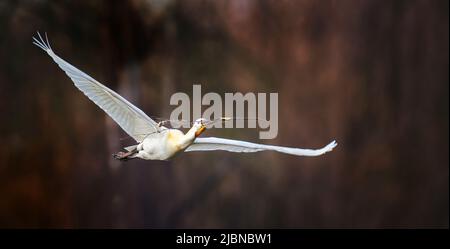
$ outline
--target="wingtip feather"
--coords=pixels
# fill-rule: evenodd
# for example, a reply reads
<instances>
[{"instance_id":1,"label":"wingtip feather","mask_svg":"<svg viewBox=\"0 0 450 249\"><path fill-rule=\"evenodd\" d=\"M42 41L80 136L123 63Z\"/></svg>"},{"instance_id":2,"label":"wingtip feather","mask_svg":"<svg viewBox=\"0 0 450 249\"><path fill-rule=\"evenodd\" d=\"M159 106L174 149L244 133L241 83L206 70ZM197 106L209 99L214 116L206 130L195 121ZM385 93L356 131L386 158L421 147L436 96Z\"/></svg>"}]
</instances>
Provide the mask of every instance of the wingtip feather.
<instances>
[{"instance_id":1,"label":"wingtip feather","mask_svg":"<svg viewBox=\"0 0 450 249\"><path fill-rule=\"evenodd\" d=\"M325 148L328 150L326 151L331 151L338 145L336 141L337 140L333 140L332 142L328 144Z\"/></svg>"},{"instance_id":2,"label":"wingtip feather","mask_svg":"<svg viewBox=\"0 0 450 249\"><path fill-rule=\"evenodd\" d=\"M33 44L44 50L44 51L48 52L52 51L48 38L47 33L45 33L45 35L46 39L44 40L39 31L37 31L37 37L32 36L33 42Z\"/></svg>"}]
</instances>

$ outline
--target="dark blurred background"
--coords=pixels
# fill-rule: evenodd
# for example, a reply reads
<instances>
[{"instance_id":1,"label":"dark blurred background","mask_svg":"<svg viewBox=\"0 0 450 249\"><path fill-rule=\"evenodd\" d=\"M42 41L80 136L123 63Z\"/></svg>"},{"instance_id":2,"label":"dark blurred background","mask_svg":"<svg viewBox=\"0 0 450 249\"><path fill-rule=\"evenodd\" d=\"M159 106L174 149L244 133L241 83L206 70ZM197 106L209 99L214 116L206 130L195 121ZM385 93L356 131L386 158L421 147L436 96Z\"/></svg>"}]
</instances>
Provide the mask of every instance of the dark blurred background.
<instances>
[{"instance_id":1,"label":"dark blurred background","mask_svg":"<svg viewBox=\"0 0 450 249\"><path fill-rule=\"evenodd\" d=\"M129 228L348 228L449 227L449 207L449 4L447 0L437 1L311 1L200 1L151 0L115 1L36 1L0 1L0 142L0 227ZM171 94L182 91L191 94L193 84L202 84L202 92L279 92L279 136L274 140L261 142L308 148L320 147L335 139L340 143L333 152L317 158L295 157L276 153L238 154L224 152L186 153L168 162L135 160L123 163L113 160L111 154L134 141L120 139L127 135L103 111L85 97L43 51L33 45L31 38L37 30L46 31L57 54L127 98L152 116L168 118L173 107L168 105ZM206 134L258 142L258 131L245 129L208 130Z\"/></svg>"}]
</instances>

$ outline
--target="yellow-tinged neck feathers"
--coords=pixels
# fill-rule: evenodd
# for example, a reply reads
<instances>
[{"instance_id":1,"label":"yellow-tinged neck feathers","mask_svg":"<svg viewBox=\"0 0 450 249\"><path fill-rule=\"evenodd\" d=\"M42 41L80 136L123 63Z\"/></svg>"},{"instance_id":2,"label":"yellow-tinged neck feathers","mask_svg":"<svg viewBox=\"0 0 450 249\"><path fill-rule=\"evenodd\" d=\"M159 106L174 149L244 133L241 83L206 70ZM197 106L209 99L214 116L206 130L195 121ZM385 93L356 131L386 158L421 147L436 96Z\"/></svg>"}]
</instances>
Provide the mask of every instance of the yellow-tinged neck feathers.
<instances>
[{"instance_id":1,"label":"yellow-tinged neck feathers","mask_svg":"<svg viewBox=\"0 0 450 249\"><path fill-rule=\"evenodd\" d=\"M200 123L194 123L193 127L184 135L176 140L178 140L178 143L177 143L180 147L180 149L184 149L186 148L194 142L195 138L199 136L205 131L206 127L204 124Z\"/></svg>"}]
</instances>

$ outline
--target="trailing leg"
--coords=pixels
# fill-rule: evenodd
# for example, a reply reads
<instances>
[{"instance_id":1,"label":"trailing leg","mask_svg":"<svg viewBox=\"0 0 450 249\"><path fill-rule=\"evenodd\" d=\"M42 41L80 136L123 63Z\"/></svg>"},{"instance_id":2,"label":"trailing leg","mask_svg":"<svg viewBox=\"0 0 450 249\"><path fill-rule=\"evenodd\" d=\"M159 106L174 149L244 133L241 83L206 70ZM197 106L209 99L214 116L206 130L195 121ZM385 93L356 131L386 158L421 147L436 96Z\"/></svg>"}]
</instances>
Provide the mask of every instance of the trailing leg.
<instances>
[{"instance_id":1,"label":"trailing leg","mask_svg":"<svg viewBox=\"0 0 450 249\"><path fill-rule=\"evenodd\" d=\"M134 149L134 150L127 152L119 152L115 154L113 154L113 157L118 160L122 161L126 161L134 158L135 157L130 157L138 152L137 149Z\"/></svg>"}]
</instances>

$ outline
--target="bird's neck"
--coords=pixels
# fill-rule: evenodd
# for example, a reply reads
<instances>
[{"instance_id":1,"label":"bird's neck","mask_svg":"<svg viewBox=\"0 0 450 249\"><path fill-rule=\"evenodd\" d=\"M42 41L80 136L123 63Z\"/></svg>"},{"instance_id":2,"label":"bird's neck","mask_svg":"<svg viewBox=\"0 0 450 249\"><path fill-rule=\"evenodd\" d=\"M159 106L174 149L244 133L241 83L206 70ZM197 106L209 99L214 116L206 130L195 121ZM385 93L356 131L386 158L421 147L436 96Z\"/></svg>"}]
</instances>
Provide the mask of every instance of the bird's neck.
<instances>
[{"instance_id":1,"label":"bird's neck","mask_svg":"<svg viewBox=\"0 0 450 249\"><path fill-rule=\"evenodd\" d=\"M186 148L193 143L196 137L196 133L197 129L194 127L193 127L181 138L180 145L184 150Z\"/></svg>"}]
</instances>

